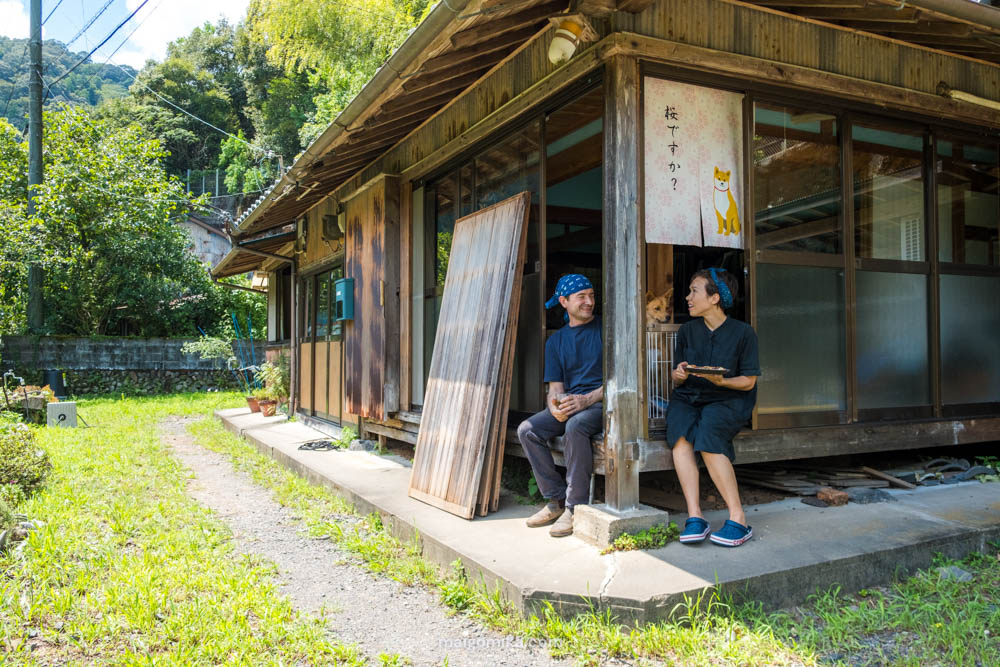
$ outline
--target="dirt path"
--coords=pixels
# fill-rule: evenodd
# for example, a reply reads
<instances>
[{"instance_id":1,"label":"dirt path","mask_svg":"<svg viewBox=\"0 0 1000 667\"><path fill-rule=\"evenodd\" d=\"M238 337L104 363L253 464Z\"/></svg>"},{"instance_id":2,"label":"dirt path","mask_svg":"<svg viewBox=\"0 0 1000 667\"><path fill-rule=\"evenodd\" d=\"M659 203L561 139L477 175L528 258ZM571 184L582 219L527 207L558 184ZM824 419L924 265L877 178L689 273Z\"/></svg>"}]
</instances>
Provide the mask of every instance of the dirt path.
<instances>
[{"instance_id":1,"label":"dirt path","mask_svg":"<svg viewBox=\"0 0 1000 667\"><path fill-rule=\"evenodd\" d=\"M231 530L237 553L258 555L276 564L281 591L301 610L324 618L332 632L344 643L356 643L375 664L380 653L396 653L411 659L414 665L436 665L475 666L571 664L551 660L545 647L525 646L518 639L493 632L462 616L449 616L436 595L419 586L409 587L392 580L376 576L351 562L355 558L328 540L311 539L303 534L290 512L272 499L269 491L255 484L247 475L234 469L227 457L199 446L186 429L191 420L170 419L160 424L161 437L179 460L193 472L187 491L195 500L211 509Z\"/></svg>"}]
</instances>

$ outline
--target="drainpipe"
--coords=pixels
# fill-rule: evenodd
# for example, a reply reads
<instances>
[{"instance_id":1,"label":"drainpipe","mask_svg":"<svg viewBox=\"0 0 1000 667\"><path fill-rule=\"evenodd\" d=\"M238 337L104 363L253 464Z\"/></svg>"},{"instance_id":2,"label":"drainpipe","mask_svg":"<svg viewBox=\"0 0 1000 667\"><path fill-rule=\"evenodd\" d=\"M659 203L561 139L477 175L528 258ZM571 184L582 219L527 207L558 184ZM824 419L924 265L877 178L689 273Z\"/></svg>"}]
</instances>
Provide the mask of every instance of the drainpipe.
<instances>
[{"instance_id":1,"label":"drainpipe","mask_svg":"<svg viewBox=\"0 0 1000 667\"><path fill-rule=\"evenodd\" d=\"M426 17L366 84L358 94L320 136L316 138L296 160L288 172L283 174L265 195L264 200L243 219L234 230L234 237L241 233L240 227L248 227L265 211L267 199L275 200L281 197L288 187L295 187L304 173L355 120L409 67L455 18L465 19L477 13L462 16L462 12L472 0L440 0Z\"/></svg>"}]
</instances>

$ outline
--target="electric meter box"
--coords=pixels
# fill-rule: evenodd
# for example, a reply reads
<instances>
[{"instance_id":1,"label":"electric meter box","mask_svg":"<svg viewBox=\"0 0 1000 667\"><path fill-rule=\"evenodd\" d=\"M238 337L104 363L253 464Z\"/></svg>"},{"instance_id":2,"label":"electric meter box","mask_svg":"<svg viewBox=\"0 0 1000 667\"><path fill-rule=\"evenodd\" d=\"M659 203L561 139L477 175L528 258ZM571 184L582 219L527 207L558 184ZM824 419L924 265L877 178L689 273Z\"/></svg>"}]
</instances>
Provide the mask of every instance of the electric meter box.
<instances>
[{"instance_id":1,"label":"electric meter box","mask_svg":"<svg viewBox=\"0 0 1000 667\"><path fill-rule=\"evenodd\" d=\"M74 428L78 426L77 419L76 403L71 401L61 401L47 403L47 426L54 427Z\"/></svg>"},{"instance_id":2,"label":"electric meter box","mask_svg":"<svg viewBox=\"0 0 1000 667\"><path fill-rule=\"evenodd\" d=\"M336 321L354 320L354 278L343 278L335 280L334 300L334 312Z\"/></svg>"}]
</instances>

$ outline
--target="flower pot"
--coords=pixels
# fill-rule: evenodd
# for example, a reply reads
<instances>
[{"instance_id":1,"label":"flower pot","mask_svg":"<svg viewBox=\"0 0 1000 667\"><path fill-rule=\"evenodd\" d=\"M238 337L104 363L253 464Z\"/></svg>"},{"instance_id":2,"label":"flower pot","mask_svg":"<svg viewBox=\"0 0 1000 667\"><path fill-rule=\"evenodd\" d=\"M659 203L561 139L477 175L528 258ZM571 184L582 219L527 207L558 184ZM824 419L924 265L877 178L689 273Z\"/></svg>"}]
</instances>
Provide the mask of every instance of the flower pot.
<instances>
[{"instance_id":1,"label":"flower pot","mask_svg":"<svg viewBox=\"0 0 1000 667\"><path fill-rule=\"evenodd\" d=\"M246 399L248 406L253 414L255 412L260 412L260 408L258 398L251 396L247 396Z\"/></svg>"},{"instance_id":2,"label":"flower pot","mask_svg":"<svg viewBox=\"0 0 1000 667\"><path fill-rule=\"evenodd\" d=\"M261 414L266 417L272 416L276 413L277 402L273 400L259 400L259 406Z\"/></svg>"}]
</instances>

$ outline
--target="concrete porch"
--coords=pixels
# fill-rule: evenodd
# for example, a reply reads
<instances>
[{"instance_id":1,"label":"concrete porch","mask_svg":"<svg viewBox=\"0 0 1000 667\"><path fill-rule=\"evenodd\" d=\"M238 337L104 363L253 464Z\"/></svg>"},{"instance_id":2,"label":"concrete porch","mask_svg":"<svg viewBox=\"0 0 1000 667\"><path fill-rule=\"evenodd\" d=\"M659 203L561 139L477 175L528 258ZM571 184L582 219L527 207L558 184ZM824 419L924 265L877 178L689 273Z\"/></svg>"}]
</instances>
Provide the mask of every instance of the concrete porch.
<instances>
[{"instance_id":1,"label":"concrete porch","mask_svg":"<svg viewBox=\"0 0 1000 667\"><path fill-rule=\"evenodd\" d=\"M746 508L755 538L735 550L707 543L689 547L676 542L654 551L619 552L605 555L576 537L552 539L545 528L528 529L523 522L535 509L501 496L500 511L469 522L407 496L410 468L395 457L384 457L368 452L298 450L299 443L330 436L302 424L248 413L248 407L216 411L224 425L279 462L313 482L324 484L354 504L362 514L378 510L398 538L407 539L419 532L425 557L445 566L460 557L472 578L500 588L520 608L529 613L548 601L567 616L593 606L612 609L621 622L636 623L666 618L677 603L711 585L774 608L803 602L808 595L838 583L845 592L888 583L893 577L930 565L936 552L958 558L1000 539L1000 484L969 482L954 485L890 491L895 502L820 508L803 505L797 498ZM706 514L714 528L726 518L724 511ZM669 517L681 525L683 514Z\"/></svg>"}]
</instances>

